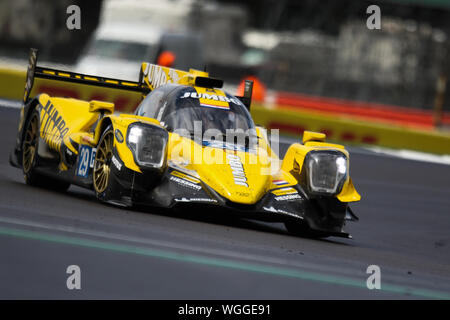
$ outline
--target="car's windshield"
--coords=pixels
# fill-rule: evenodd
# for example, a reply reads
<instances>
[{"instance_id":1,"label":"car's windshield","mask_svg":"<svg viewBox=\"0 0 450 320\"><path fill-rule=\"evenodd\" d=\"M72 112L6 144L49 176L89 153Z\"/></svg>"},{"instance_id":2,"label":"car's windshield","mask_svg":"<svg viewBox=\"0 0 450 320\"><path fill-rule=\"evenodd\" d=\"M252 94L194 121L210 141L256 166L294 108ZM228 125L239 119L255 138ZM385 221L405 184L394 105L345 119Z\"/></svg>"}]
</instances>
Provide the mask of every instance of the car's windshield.
<instances>
[{"instance_id":1,"label":"car's windshield","mask_svg":"<svg viewBox=\"0 0 450 320\"><path fill-rule=\"evenodd\" d=\"M242 103L236 98L230 95L221 96L220 99L215 94L210 92L208 97L213 99L204 99L201 93L190 87L183 87L170 93L163 108L160 121L171 131L183 131L192 135L201 133L203 137L220 134L225 138L227 134L240 133L245 133L249 134L255 127L250 115L248 111Z\"/></svg>"}]
</instances>

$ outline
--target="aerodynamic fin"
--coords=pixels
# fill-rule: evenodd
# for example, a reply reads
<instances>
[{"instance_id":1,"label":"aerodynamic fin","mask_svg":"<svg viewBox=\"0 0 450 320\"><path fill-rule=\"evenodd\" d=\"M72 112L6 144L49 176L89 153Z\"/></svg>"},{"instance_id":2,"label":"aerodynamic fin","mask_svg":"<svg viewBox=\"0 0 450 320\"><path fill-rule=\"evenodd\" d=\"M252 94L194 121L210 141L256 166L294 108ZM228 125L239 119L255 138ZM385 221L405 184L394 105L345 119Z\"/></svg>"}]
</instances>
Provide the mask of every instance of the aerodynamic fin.
<instances>
[{"instance_id":1,"label":"aerodynamic fin","mask_svg":"<svg viewBox=\"0 0 450 320\"><path fill-rule=\"evenodd\" d=\"M146 86L151 90L153 90L163 85L170 83L184 85L195 86L207 88L222 88L223 84L223 81L219 79L209 77L209 72L192 69L185 71L144 62L141 66L139 79L139 83Z\"/></svg>"},{"instance_id":2,"label":"aerodynamic fin","mask_svg":"<svg viewBox=\"0 0 450 320\"><path fill-rule=\"evenodd\" d=\"M238 97L250 112L251 101L252 97L253 85L253 81L251 80L245 80L244 89L244 93L242 97Z\"/></svg>"},{"instance_id":3,"label":"aerodynamic fin","mask_svg":"<svg viewBox=\"0 0 450 320\"><path fill-rule=\"evenodd\" d=\"M35 78L39 78L60 81L70 82L89 85L98 86L131 91L146 93L149 89L137 82L89 75L43 67L37 65L38 53L38 49L31 48L29 55L29 62L27 71L24 98L24 103L26 103L32 90Z\"/></svg>"},{"instance_id":4,"label":"aerodynamic fin","mask_svg":"<svg viewBox=\"0 0 450 320\"><path fill-rule=\"evenodd\" d=\"M31 48L29 54L28 66L27 70L25 86L23 101L25 103L27 102L33 86L34 80L35 69L37 61L37 54L38 50L34 48Z\"/></svg>"}]
</instances>

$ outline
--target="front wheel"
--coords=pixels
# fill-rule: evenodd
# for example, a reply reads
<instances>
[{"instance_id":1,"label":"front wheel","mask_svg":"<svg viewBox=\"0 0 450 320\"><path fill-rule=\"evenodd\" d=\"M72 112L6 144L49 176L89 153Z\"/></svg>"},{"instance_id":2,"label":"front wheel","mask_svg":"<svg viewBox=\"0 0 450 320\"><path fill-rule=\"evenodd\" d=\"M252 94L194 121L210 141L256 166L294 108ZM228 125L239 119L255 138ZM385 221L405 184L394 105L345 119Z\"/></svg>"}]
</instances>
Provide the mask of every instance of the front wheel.
<instances>
[{"instance_id":1,"label":"front wheel","mask_svg":"<svg viewBox=\"0 0 450 320\"><path fill-rule=\"evenodd\" d=\"M93 184L96 195L97 198L102 201L107 201L111 200L116 184L112 176L111 169L111 165L113 154L114 139L114 135L112 126L108 126L101 136L97 149L94 162L93 180Z\"/></svg>"}]
</instances>

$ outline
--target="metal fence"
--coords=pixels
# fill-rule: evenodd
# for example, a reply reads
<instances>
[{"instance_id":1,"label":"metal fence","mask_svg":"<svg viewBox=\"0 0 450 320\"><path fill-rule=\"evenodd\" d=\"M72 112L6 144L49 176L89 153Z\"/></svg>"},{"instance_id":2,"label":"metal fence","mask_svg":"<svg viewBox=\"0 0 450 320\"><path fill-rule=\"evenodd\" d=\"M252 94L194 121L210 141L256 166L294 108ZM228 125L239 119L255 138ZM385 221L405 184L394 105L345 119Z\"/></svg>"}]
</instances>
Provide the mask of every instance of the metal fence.
<instances>
[{"instance_id":1,"label":"metal fence","mask_svg":"<svg viewBox=\"0 0 450 320\"><path fill-rule=\"evenodd\" d=\"M383 26L381 30L369 30L363 20L350 21L342 25L337 38L317 31L306 31L282 36L279 45L271 51L268 61L262 70L261 76L268 86L277 90L299 92L308 94L405 106L426 109L433 108L436 91L436 82L444 66L448 41L446 33L429 25L398 19L383 18Z\"/></svg>"}]
</instances>

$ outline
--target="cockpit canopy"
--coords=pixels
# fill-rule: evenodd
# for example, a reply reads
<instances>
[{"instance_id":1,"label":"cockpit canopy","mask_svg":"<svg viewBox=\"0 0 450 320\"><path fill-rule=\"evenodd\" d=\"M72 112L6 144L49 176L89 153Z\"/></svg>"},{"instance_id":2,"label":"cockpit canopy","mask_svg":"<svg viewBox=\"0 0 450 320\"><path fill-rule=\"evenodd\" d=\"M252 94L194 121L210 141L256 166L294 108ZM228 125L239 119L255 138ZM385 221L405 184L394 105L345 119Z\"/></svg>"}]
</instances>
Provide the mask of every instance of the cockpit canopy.
<instances>
[{"instance_id":1,"label":"cockpit canopy","mask_svg":"<svg viewBox=\"0 0 450 320\"><path fill-rule=\"evenodd\" d=\"M160 123L166 127L168 131L180 133L186 132L191 136L200 132L203 135L215 135L220 134L224 135L238 131L239 132L248 134L256 129L249 112L239 99L220 90L208 89L198 89L188 86L184 86L167 84L152 91L143 101L135 113L138 115L157 119Z\"/></svg>"}]
</instances>

